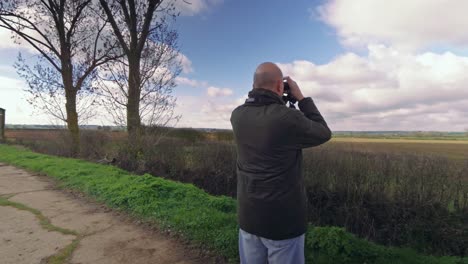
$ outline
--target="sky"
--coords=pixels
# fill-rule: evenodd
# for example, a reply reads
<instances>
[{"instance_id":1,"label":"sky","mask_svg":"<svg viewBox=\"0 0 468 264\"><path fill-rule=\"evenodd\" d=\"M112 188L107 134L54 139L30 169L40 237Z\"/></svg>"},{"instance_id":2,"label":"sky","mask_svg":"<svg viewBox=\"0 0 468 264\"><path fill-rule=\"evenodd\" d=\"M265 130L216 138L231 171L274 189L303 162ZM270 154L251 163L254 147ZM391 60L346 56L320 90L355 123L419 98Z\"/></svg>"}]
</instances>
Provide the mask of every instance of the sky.
<instances>
[{"instance_id":1,"label":"sky","mask_svg":"<svg viewBox=\"0 0 468 264\"><path fill-rule=\"evenodd\" d=\"M252 86L253 73L258 64L267 61L277 63L284 73L297 81L305 96L311 96L332 130L361 131L393 130L424 131L468 131L468 40L468 22L463 11L468 9L468 1L460 0L328 0L312 1L298 0L292 1L262 0L186 0L191 3L177 2L181 13L174 25L179 34L179 43L183 67L183 71L177 78L178 85L173 93L177 98L176 112L182 116L177 126L200 128L230 128L229 118L233 109L244 102ZM50 118L33 110L26 100L24 81L18 77L13 66L18 52L31 55L31 49L24 44L19 46L12 42L9 33L0 30L0 107L7 109L7 124L50 124ZM89 123L101 125L110 123L104 112Z\"/></svg>"}]
</instances>

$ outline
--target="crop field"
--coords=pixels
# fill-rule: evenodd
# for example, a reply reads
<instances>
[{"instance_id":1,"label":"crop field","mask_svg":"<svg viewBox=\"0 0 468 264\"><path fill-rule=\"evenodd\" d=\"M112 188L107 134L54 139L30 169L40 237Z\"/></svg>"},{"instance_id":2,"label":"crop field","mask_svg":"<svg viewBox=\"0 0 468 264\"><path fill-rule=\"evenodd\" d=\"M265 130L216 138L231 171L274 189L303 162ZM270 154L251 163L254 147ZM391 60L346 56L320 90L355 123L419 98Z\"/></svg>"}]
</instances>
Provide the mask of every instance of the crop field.
<instances>
[{"instance_id":1,"label":"crop field","mask_svg":"<svg viewBox=\"0 0 468 264\"><path fill-rule=\"evenodd\" d=\"M11 142L29 140L56 140L63 137L67 135L67 131L62 129L5 129L5 137ZM126 135L126 133L119 131L107 131L106 134L114 140L123 139Z\"/></svg>"},{"instance_id":2,"label":"crop field","mask_svg":"<svg viewBox=\"0 0 468 264\"><path fill-rule=\"evenodd\" d=\"M468 140L450 140L418 139L390 139L368 138L351 138L339 137L337 138L333 138L329 144L335 147L351 151L374 152L378 153L387 152L396 153L432 155L441 156L461 161L468 160Z\"/></svg>"},{"instance_id":3,"label":"crop field","mask_svg":"<svg viewBox=\"0 0 468 264\"><path fill-rule=\"evenodd\" d=\"M337 135L332 138L330 144L352 150L375 151L377 152L386 151L412 153L433 154L437 155L439 154L455 158L468 158L468 137L413 137L412 136L395 138L383 137L372 137L360 136L352 137ZM66 131L58 129L6 129L5 135L10 141L21 140L54 140L67 133ZM209 133L198 132L191 135L181 135L181 137L192 137L196 140L204 139L212 141L217 141L221 138L227 141L233 140L229 132ZM124 139L127 133L120 131L106 131L105 133L114 140ZM179 137L181 133L177 133L176 137Z\"/></svg>"}]
</instances>

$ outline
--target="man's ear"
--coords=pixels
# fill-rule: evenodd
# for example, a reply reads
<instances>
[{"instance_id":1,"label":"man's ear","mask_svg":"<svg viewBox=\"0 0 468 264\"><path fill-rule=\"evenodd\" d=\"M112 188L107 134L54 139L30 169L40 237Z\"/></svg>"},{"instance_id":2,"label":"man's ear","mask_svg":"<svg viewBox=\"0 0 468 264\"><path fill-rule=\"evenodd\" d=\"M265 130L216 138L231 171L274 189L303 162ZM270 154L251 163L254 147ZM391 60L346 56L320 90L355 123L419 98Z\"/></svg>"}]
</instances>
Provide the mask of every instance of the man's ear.
<instances>
[{"instance_id":1,"label":"man's ear","mask_svg":"<svg viewBox=\"0 0 468 264\"><path fill-rule=\"evenodd\" d=\"M283 82L282 80L278 80L277 82L276 80L275 91L278 95L282 96L283 90L283 86L282 88Z\"/></svg>"}]
</instances>

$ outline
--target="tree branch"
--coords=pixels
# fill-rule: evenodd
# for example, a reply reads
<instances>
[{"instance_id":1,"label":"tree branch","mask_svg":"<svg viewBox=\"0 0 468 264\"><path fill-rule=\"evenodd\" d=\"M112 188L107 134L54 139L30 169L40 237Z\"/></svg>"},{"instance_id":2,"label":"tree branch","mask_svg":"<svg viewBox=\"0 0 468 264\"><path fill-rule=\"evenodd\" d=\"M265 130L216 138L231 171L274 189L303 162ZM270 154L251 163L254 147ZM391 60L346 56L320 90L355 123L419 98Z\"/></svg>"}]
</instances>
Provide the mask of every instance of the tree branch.
<instances>
[{"instance_id":1,"label":"tree branch","mask_svg":"<svg viewBox=\"0 0 468 264\"><path fill-rule=\"evenodd\" d=\"M60 73L61 71L61 67L56 64L52 58L34 43L33 40L35 40L35 39L19 31L16 31L16 29L7 27L0 25L0 27L8 29L13 31L20 36L36 49L39 53L40 52L43 57L52 64L52 66L58 70ZM1 17L0 19L1 21Z\"/></svg>"},{"instance_id":2,"label":"tree branch","mask_svg":"<svg viewBox=\"0 0 468 264\"><path fill-rule=\"evenodd\" d=\"M66 38L67 38L67 42L71 42L71 37L73 34L76 24L81 16L82 12L86 6L91 3L91 0L87 0L80 5L78 6L77 11L71 22L70 29L68 30Z\"/></svg>"},{"instance_id":3,"label":"tree branch","mask_svg":"<svg viewBox=\"0 0 468 264\"><path fill-rule=\"evenodd\" d=\"M122 48L127 55L129 55L129 49L125 41L119 28L111 11L108 5L106 0L99 0L108 18L110 23L119 42Z\"/></svg>"},{"instance_id":4,"label":"tree branch","mask_svg":"<svg viewBox=\"0 0 468 264\"><path fill-rule=\"evenodd\" d=\"M149 36L151 22L153 18L154 12L161 2L161 0L150 0L145 17L144 23L141 32L141 34L138 45L138 51L142 51L145 44L147 40L148 34Z\"/></svg>"},{"instance_id":5,"label":"tree branch","mask_svg":"<svg viewBox=\"0 0 468 264\"><path fill-rule=\"evenodd\" d=\"M41 31L33 22L28 19L18 15L12 13L0 15L0 20L5 26L0 25L0 27L3 27L18 34L20 33L27 36L32 40L44 46L56 55L58 56L60 55L57 49L53 45L46 34ZM35 38L30 35L24 33L18 28L25 27L38 33L45 41L44 42ZM14 21L4 17L13 17L22 21L30 25L28 26L19 22ZM19 27L15 28L12 24L13 24Z\"/></svg>"}]
</instances>

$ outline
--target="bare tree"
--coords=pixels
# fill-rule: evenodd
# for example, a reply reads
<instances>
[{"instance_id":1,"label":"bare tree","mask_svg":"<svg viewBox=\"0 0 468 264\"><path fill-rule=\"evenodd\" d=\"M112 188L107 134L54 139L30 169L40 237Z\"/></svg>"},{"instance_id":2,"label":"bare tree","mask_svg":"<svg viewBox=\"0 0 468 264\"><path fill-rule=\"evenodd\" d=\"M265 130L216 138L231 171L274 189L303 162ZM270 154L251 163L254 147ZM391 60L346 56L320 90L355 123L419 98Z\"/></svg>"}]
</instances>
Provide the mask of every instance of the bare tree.
<instances>
[{"instance_id":1,"label":"bare tree","mask_svg":"<svg viewBox=\"0 0 468 264\"><path fill-rule=\"evenodd\" d=\"M41 63L37 62L32 69L20 53L14 66L18 72L19 76L26 80L30 87L26 91L29 95L26 99L34 108L51 117L51 122L56 123L67 124L67 112L65 108L66 102L66 95L62 79L61 74L51 67L48 67L47 63ZM93 117L97 115L96 109L98 94L93 92L94 88L89 82L94 78L94 76L86 79L81 89L77 91L76 100L76 109L78 117L78 125L85 124Z\"/></svg>"},{"instance_id":2,"label":"bare tree","mask_svg":"<svg viewBox=\"0 0 468 264\"><path fill-rule=\"evenodd\" d=\"M3 0L0 4L0 27L12 31L15 42L25 41L38 52L34 67L30 67L23 58L19 57L16 67L20 75L25 78L29 86L28 91L35 97L31 101L37 106L42 100L42 110L59 118L66 121L72 140L72 153L76 156L79 152L79 132L77 102L77 96L92 92L92 79L96 77L97 68L118 56L114 54L115 46L104 33L108 23L100 18L92 0ZM64 110L60 105L65 101Z\"/></svg>"},{"instance_id":3,"label":"bare tree","mask_svg":"<svg viewBox=\"0 0 468 264\"><path fill-rule=\"evenodd\" d=\"M115 121L121 125L125 120L129 134L130 142L136 142L142 123L146 125L165 125L172 120L177 119L174 115L173 111L175 100L170 94L175 86L175 77L180 73L181 65L177 48L178 35L175 31L170 29L168 21L177 17L173 1L163 7L162 0L99 0L123 52L126 57L107 66L101 83L105 88L101 90L107 99L107 106Z\"/></svg>"},{"instance_id":4,"label":"bare tree","mask_svg":"<svg viewBox=\"0 0 468 264\"><path fill-rule=\"evenodd\" d=\"M174 124L171 122L177 122L180 116L175 115L174 110L176 98L172 96L173 89L176 85L175 79L181 71L181 66L180 57L178 51L174 49L176 37L172 32L167 33L166 27L161 27L158 33L159 37L162 41L158 43L149 40L142 53L140 69L140 78L139 117L142 125L146 127L165 127ZM100 95L102 95L101 100L102 105L106 110L110 118L116 125L123 126L127 125L127 111L129 88L128 84L129 82L128 61L125 57L111 62L102 67L99 74L98 89Z\"/></svg>"}]
</instances>

